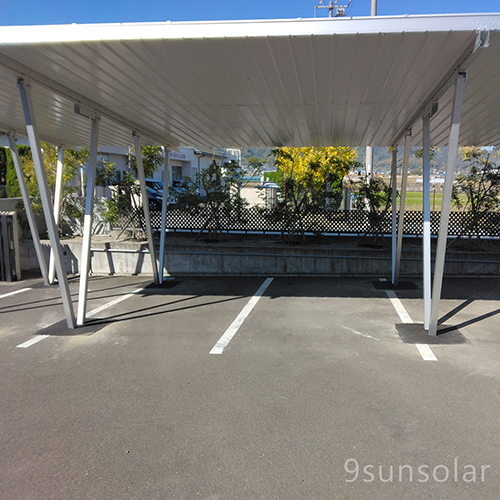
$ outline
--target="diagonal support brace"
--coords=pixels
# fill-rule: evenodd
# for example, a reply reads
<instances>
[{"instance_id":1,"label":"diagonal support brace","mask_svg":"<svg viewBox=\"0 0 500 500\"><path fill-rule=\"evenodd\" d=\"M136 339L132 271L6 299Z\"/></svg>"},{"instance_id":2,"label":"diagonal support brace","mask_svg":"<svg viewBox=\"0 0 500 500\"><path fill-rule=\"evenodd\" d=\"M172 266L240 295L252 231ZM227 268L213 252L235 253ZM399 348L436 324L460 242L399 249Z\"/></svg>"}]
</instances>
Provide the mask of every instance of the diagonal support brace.
<instances>
[{"instance_id":1,"label":"diagonal support brace","mask_svg":"<svg viewBox=\"0 0 500 500\"><path fill-rule=\"evenodd\" d=\"M68 328L75 329L75 316L71 299L68 280L64 266L62 252L57 227L55 222L48 184L40 145L31 96L30 85L25 82L23 78L19 78L18 82L29 141L41 198L42 205L50 241L54 254L55 265L64 309Z\"/></svg>"}]
</instances>

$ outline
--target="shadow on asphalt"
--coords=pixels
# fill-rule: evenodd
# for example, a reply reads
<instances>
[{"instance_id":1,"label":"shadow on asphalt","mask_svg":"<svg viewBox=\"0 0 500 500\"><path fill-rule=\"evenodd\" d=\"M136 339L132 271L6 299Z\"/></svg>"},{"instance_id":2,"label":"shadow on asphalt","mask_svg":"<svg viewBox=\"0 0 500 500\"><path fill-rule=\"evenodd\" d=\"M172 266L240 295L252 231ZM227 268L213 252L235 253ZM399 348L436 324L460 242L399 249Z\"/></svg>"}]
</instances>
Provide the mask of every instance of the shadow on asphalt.
<instances>
[{"instance_id":1,"label":"shadow on asphalt","mask_svg":"<svg viewBox=\"0 0 500 500\"><path fill-rule=\"evenodd\" d=\"M444 329L439 329L436 336L429 336L429 332L424 329L423 324L395 324L400 337L404 343L413 344L445 345L458 344L468 344L469 342L463 334L458 330L458 326L450 326L444 325Z\"/></svg>"}]
</instances>

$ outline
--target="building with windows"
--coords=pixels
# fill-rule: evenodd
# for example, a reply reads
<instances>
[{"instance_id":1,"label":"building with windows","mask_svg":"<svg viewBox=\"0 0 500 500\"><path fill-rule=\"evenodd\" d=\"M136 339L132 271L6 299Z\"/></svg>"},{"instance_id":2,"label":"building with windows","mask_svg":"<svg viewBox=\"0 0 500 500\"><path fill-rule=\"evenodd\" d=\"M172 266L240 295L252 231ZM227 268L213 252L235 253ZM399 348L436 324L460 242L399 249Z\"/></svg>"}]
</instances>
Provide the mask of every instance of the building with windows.
<instances>
[{"instance_id":1,"label":"building with windows","mask_svg":"<svg viewBox=\"0 0 500 500\"><path fill-rule=\"evenodd\" d=\"M183 178L188 177L194 180L197 173L201 173L206 168L215 160L218 163L222 163L232 160L239 161L241 154L239 149L226 150L222 148L205 149L201 149L190 147L180 147L178 151L170 151L170 165L171 171L169 176L172 186L176 186L181 182ZM124 173L129 170L128 162L129 152L129 148L121 146L100 146L97 158L97 162L109 162L113 163L118 172L119 181L123 178ZM84 187L85 181L82 171L79 179L74 179L73 184L77 189L78 194L84 195ZM111 191L107 188L96 186L96 196L101 197L110 197ZM160 166L159 170L153 174L153 179L163 180L163 166Z\"/></svg>"}]
</instances>

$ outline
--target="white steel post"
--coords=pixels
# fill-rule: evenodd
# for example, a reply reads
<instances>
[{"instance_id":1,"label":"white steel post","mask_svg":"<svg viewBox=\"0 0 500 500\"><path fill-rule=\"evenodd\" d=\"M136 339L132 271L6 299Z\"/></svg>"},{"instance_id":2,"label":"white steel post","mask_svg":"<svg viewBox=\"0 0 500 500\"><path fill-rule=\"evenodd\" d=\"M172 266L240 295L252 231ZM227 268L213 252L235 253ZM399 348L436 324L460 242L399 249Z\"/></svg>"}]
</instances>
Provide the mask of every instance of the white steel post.
<instances>
[{"instance_id":1,"label":"white steel post","mask_svg":"<svg viewBox=\"0 0 500 500\"><path fill-rule=\"evenodd\" d=\"M80 263L80 277L78 302L77 323L80 327L85 324L87 301L89 272L90 268L92 224L93 222L94 197L95 184L97 160L97 153L98 135L100 118L96 115L91 120L91 132L88 162L86 168L86 175L87 179L85 209L84 224L82 244L82 253Z\"/></svg>"},{"instance_id":2,"label":"white steel post","mask_svg":"<svg viewBox=\"0 0 500 500\"><path fill-rule=\"evenodd\" d=\"M395 275L394 284L398 286L399 280L401 259L403 234L404 230L404 218L407 182L410 147L410 140L411 134L407 134L405 137L404 151L402 175L401 188L399 217L398 224L397 247L396 252Z\"/></svg>"},{"instance_id":3,"label":"white steel post","mask_svg":"<svg viewBox=\"0 0 500 500\"><path fill-rule=\"evenodd\" d=\"M26 124L27 132L39 188L41 201L50 241L54 254L56 270L60 288L63 306L65 313L68 329L75 329L75 318L68 281L63 262L62 251L60 244L57 227L55 223L49 189L40 146L31 97L30 89L30 85L24 82L24 78L19 78L18 82Z\"/></svg>"},{"instance_id":4,"label":"white steel post","mask_svg":"<svg viewBox=\"0 0 500 500\"><path fill-rule=\"evenodd\" d=\"M397 146L394 146L392 150L391 180L392 190L392 240L391 238L392 246L391 258L392 278L391 282L394 286L395 282L396 260L397 238Z\"/></svg>"},{"instance_id":5,"label":"white steel post","mask_svg":"<svg viewBox=\"0 0 500 500\"><path fill-rule=\"evenodd\" d=\"M423 288L424 310L424 329L429 330L430 313L431 305L431 224L430 201L430 114L426 113L423 117Z\"/></svg>"},{"instance_id":6,"label":"white steel post","mask_svg":"<svg viewBox=\"0 0 500 500\"><path fill-rule=\"evenodd\" d=\"M133 136L136 160L139 177L141 194L145 220L149 248L155 285L159 283L158 276L158 271L151 223L149 208L149 199L146 187L142 156L142 151L140 143L140 139L138 135L134 133Z\"/></svg>"},{"instance_id":7,"label":"white steel post","mask_svg":"<svg viewBox=\"0 0 500 500\"><path fill-rule=\"evenodd\" d=\"M19 185L33 241L43 280L45 285L49 285L47 266L40 241L38 230L32 208L31 202L27 188L17 146L14 137L12 137L10 133L7 133L7 137Z\"/></svg>"},{"instance_id":8,"label":"white steel post","mask_svg":"<svg viewBox=\"0 0 500 500\"><path fill-rule=\"evenodd\" d=\"M373 147L367 145L366 149L365 170L365 177L367 182L368 182L372 179L373 175Z\"/></svg>"},{"instance_id":9,"label":"white steel post","mask_svg":"<svg viewBox=\"0 0 500 500\"><path fill-rule=\"evenodd\" d=\"M64 148L60 147L58 149L58 156L56 177L56 181L54 199L54 217L56 225L58 226L60 217L60 210L62 194L63 171L64 161ZM50 253L49 268L49 283L52 284L55 282L55 266L54 257L52 248Z\"/></svg>"},{"instance_id":10,"label":"white steel post","mask_svg":"<svg viewBox=\"0 0 500 500\"><path fill-rule=\"evenodd\" d=\"M170 183L170 150L165 147L163 148L164 154L163 188L162 210L161 215L160 244L159 263L159 283L163 283L164 273L165 243L166 235L166 219L168 207L168 203Z\"/></svg>"},{"instance_id":11,"label":"white steel post","mask_svg":"<svg viewBox=\"0 0 500 500\"><path fill-rule=\"evenodd\" d=\"M457 154L463 98L467 77L466 72L458 72L455 86L455 90L452 119L448 143L448 153L445 180L443 191L443 195L439 230L436 254L431 306L431 311L429 329L429 336L437 336L437 330L441 294L448 230L448 226L453 186L455 163L456 165Z\"/></svg>"}]
</instances>

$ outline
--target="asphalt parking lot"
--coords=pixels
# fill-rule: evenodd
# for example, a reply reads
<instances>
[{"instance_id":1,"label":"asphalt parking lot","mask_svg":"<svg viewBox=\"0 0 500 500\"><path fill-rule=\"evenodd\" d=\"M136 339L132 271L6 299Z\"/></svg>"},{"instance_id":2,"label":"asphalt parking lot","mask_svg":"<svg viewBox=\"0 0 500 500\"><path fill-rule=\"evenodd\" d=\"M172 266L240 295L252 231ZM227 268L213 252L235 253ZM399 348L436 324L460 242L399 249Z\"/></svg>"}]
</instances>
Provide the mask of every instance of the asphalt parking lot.
<instances>
[{"instance_id":1,"label":"asphalt parking lot","mask_svg":"<svg viewBox=\"0 0 500 500\"><path fill-rule=\"evenodd\" d=\"M0 285L0 499L370 499L498 499L500 488L500 302L499 279L446 279L440 311L445 332L432 342L422 333L423 303L420 289L399 290L392 294L375 287L372 279L270 278L177 278L155 288L147 278L94 276L90 281L88 326L71 332L65 329L58 287L45 287L38 279ZM72 278L70 288L76 302L79 281Z\"/></svg>"}]
</instances>

